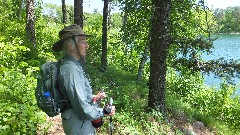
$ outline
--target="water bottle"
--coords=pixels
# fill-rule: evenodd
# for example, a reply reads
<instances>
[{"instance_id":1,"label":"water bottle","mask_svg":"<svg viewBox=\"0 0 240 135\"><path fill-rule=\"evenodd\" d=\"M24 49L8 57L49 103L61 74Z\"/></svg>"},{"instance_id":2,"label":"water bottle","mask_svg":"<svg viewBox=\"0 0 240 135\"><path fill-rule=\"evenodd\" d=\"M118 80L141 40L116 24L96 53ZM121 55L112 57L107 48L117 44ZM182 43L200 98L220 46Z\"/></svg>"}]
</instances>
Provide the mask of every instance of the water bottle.
<instances>
[{"instance_id":1,"label":"water bottle","mask_svg":"<svg viewBox=\"0 0 240 135\"><path fill-rule=\"evenodd\" d=\"M47 103L51 103L51 94L48 90L47 92L44 92L44 96L46 99Z\"/></svg>"}]
</instances>

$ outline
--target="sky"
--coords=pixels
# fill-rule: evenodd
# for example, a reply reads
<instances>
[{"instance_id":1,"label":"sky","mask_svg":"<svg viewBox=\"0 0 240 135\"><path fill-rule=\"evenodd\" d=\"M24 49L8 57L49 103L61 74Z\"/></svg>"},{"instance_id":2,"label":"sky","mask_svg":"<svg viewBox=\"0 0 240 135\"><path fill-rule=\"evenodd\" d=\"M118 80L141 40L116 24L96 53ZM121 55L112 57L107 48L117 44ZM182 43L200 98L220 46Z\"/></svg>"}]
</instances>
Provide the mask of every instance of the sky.
<instances>
[{"instance_id":1,"label":"sky","mask_svg":"<svg viewBox=\"0 0 240 135\"><path fill-rule=\"evenodd\" d=\"M240 6L240 0L204 0L206 1L209 8L212 9L220 8L225 9L227 7L232 6L232 7L236 6ZM103 4L102 0L83 0L84 4L83 2L83 8L84 12L94 12L92 11L96 8L101 12L103 8ZM62 0L43 0L44 3L51 3L56 4L60 6ZM74 1L75 0L65 0L66 3L69 4L73 5Z\"/></svg>"},{"instance_id":2,"label":"sky","mask_svg":"<svg viewBox=\"0 0 240 135\"><path fill-rule=\"evenodd\" d=\"M83 8L84 12L93 12L95 8L99 9L97 10L101 12L103 9L103 4L102 0L83 0ZM42 0L44 4L45 3L49 3L56 4L59 6L62 4L62 0ZM65 3L68 4L72 5L74 4L74 0L65 0Z\"/></svg>"},{"instance_id":3,"label":"sky","mask_svg":"<svg viewBox=\"0 0 240 135\"><path fill-rule=\"evenodd\" d=\"M204 0L208 3L208 7L211 9L221 8L224 9L227 7L232 6L232 7L236 6L240 6L240 0Z\"/></svg>"}]
</instances>

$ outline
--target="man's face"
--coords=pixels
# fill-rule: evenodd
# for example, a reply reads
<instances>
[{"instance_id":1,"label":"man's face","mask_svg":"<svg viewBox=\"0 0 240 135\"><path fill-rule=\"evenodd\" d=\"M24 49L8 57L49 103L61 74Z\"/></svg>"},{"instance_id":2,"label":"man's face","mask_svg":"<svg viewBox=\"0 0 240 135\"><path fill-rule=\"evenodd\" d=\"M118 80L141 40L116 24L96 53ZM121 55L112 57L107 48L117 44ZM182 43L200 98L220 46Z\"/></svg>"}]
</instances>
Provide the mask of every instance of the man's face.
<instances>
[{"instance_id":1,"label":"man's face","mask_svg":"<svg viewBox=\"0 0 240 135\"><path fill-rule=\"evenodd\" d=\"M80 36L78 39L77 43L79 52L81 57L85 57L86 55L86 51L88 47L87 41L86 40L86 36Z\"/></svg>"}]
</instances>

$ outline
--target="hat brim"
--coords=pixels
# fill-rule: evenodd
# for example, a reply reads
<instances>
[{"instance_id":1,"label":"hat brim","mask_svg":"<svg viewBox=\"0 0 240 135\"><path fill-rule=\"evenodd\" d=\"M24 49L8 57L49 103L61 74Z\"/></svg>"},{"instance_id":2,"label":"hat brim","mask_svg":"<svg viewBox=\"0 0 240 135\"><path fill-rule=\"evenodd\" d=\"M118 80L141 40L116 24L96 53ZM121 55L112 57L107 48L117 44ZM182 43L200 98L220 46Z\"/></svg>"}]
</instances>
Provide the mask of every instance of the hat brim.
<instances>
[{"instance_id":1,"label":"hat brim","mask_svg":"<svg viewBox=\"0 0 240 135\"><path fill-rule=\"evenodd\" d=\"M53 44L55 45L52 46L52 50L56 52L57 52L61 51L63 43L65 39L62 39L60 40Z\"/></svg>"},{"instance_id":2,"label":"hat brim","mask_svg":"<svg viewBox=\"0 0 240 135\"><path fill-rule=\"evenodd\" d=\"M63 43L66 39L71 38L69 37L67 38L65 38L60 40L53 44L55 45L52 46L52 50L56 52L58 52L62 50ZM92 37L92 35L80 34L82 35L74 35L77 36L81 36Z\"/></svg>"}]
</instances>

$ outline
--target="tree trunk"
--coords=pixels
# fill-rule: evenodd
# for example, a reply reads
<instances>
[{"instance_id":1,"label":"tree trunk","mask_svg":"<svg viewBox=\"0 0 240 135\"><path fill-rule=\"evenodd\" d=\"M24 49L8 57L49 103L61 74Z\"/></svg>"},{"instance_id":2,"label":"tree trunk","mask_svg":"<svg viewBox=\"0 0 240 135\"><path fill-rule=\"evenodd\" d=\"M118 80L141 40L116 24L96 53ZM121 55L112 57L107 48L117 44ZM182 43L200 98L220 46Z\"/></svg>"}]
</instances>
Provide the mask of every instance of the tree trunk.
<instances>
[{"instance_id":1,"label":"tree trunk","mask_svg":"<svg viewBox=\"0 0 240 135\"><path fill-rule=\"evenodd\" d=\"M139 81L143 78L142 77L144 70L144 66L147 60L149 47L149 44L147 43L144 50L143 56L141 58L138 70L137 81Z\"/></svg>"},{"instance_id":2,"label":"tree trunk","mask_svg":"<svg viewBox=\"0 0 240 135\"><path fill-rule=\"evenodd\" d=\"M74 0L74 23L81 26L83 29L83 0Z\"/></svg>"},{"instance_id":3,"label":"tree trunk","mask_svg":"<svg viewBox=\"0 0 240 135\"><path fill-rule=\"evenodd\" d=\"M66 7L65 0L62 0L62 8L63 18L62 22L63 20L63 24L67 24L67 20Z\"/></svg>"},{"instance_id":4,"label":"tree trunk","mask_svg":"<svg viewBox=\"0 0 240 135\"><path fill-rule=\"evenodd\" d=\"M128 15L127 4L127 0L125 0L124 14L123 19L123 31L126 32L126 26Z\"/></svg>"},{"instance_id":5,"label":"tree trunk","mask_svg":"<svg viewBox=\"0 0 240 135\"><path fill-rule=\"evenodd\" d=\"M153 8L153 12L151 29L150 30L150 67L149 88L149 93L148 106L149 108L157 110L161 112L166 116L165 103L165 99L166 79L166 75L167 67L166 62L169 44L169 33L168 31L169 19L171 4L171 0L152 0Z\"/></svg>"},{"instance_id":6,"label":"tree trunk","mask_svg":"<svg viewBox=\"0 0 240 135\"><path fill-rule=\"evenodd\" d=\"M74 0L74 24L75 24L79 25L82 29L83 27L83 0ZM82 63L83 71L84 69L86 73L86 60L85 58L81 58L80 61Z\"/></svg>"},{"instance_id":7,"label":"tree trunk","mask_svg":"<svg viewBox=\"0 0 240 135\"><path fill-rule=\"evenodd\" d=\"M34 47L35 49L36 47L36 41L35 32L34 17L34 0L27 0L26 13L26 19L27 17L26 22L27 20L26 25L26 27L27 37Z\"/></svg>"},{"instance_id":8,"label":"tree trunk","mask_svg":"<svg viewBox=\"0 0 240 135\"><path fill-rule=\"evenodd\" d=\"M21 6L19 15L19 19L25 18L22 16L22 12L24 12L24 8L26 3L25 4L25 0L22 0L21 2Z\"/></svg>"},{"instance_id":9,"label":"tree trunk","mask_svg":"<svg viewBox=\"0 0 240 135\"><path fill-rule=\"evenodd\" d=\"M104 0L103 16L103 22L102 26L103 24L102 30L103 34L102 32L102 50L101 65L101 70L103 73L106 69L107 63L107 27L108 23L107 25L108 13L108 4L109 0Z\"/></svg>"},{"instance_id":10,"label":"tree trunk","mask_svg":"<svg viewBox=\"0 0 240 135\"><path fill-rule=\"evenodd\" d=\"M112 2L108 2L108 12L107 19L108 17L107 21L108 19L107 23L108 31L110 31L111 19L111 11L112 7L110 6L112 6Z\"/></svg>"}]
</instances>

